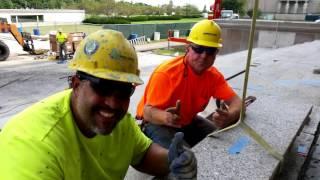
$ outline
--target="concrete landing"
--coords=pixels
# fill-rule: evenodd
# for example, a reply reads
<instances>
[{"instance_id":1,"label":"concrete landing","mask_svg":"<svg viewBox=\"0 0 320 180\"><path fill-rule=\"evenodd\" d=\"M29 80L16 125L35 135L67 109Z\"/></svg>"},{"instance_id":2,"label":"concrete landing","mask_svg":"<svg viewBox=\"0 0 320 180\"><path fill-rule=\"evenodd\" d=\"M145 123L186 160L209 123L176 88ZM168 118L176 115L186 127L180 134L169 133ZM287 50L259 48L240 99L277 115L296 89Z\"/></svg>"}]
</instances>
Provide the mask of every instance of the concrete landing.
<instances>
[{"instance_id":1,"label":"concrete landing","mask_svg":"<svg viewBox=\"0 0 320 180\"><path fill-rule=\"evenodd\" d=\"M320 76L313 73L313 69L320 67L318 60L320 53L319 49L320 45L320 41L313 41L315 42L302 44L286 48L276 49L272 50L268 49L258 49L254 51L253 56L247 95L252 95L257 97L256 102L249 106L247 110L245 122L258 133L276 150L282 155L286 155L305 122L312 106L320 104ZM193 148L196 154L198 161L198 179L206 179L210 180L215 179L243 179L250 180L273 179L278 173L279 168L282 164L259 145L239 127L220 134L215 138L208 137ZM215 64L223 73L227 77L245 69L247 51L235 53L218 57ZM244 74L243 74L229 81L232 87L242 96ZM127 179L150 179L150 176L142 175L131 169L128 174ZM212 100L203 114L207 114L213 111L215 106Z\"/></svg>"},{"instance_id":2,"label":"concrete landing","mask_svg":"<svg viewBox=\"0 0 320 180\"><path fill-rule=\"evenodd\" d=\"M320 42L315 40L315 42L298 45L287 48L279 49L263 54L253 58L248 89L248 95L252 95L257 97L257 101L248 107L247 114L245 121L282 155L285 155L304 122L313 104L314 105L319 105L320 93L319 89L320 85L320 76L313 74L313 68L320 66L318 62ZM272 179L277 172L279 164L279 161L270 156L266 151L238 127L232 130L219 134L217 139L207 138L193 149L196 153L199 163L199 168L198 179ZM231 80L230 83L242 96L242 90L244 74ZM243 139L247 139L246 143L238 153L233 154L229 151L243 141ZM243 59L238 59L240 67L244 63ZM305 49L309 53L304 53Z\"/></svg>"}]
</instances>

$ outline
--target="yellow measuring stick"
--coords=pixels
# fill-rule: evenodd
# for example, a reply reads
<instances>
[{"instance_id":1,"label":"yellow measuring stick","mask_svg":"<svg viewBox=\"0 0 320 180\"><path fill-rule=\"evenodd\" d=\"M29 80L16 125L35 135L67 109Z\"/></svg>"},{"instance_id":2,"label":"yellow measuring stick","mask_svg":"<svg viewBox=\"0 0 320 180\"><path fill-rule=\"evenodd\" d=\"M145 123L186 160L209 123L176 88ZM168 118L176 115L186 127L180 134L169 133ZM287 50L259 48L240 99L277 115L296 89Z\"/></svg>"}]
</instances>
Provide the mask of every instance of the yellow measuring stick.
<instances>
[{"instance_id":1,"label":"yellow measuring stick","mask_svg":"<svg viewBox=\"0 0 320 180\"><path fill-rule=\"evenodd\" d=\"M249 41L248 53L246 66L244 83L243 86L242 105L240 117L240 120L234 124L223 129L214 132L208 135L208 137L210 137L222 132L229 130L235 127L239 126L249 135L271 155L278 160L281 161L283 160L283 156L269 144L260 135L244 122L245 116L245 101L247 90L249 73L250 71L251 58L253 46L253 42L254 36L257 12L259 1L260 0L255 0L252 20L250 32Z\"/></svg>"}]
</instances>

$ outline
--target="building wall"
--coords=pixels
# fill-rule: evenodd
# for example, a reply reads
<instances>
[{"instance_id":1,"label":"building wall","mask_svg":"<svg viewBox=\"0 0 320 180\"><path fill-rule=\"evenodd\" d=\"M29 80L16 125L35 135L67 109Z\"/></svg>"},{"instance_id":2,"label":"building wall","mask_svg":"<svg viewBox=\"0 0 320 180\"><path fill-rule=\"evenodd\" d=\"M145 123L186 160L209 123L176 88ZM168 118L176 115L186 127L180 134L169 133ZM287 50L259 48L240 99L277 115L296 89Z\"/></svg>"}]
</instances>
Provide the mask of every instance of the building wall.
<instances>
[{"instance_id":1,"label":"building wall","mask_svg":"<svg viewBox=\"0 0 320 180\"><path fill-rule=\"evenodd\" d=\"M320 0L312 0L312 3L308 6L307 11L309 13L316 14L320 14Z\"/></svg>"},{"instance_id":2,"label":"building wall","mask_svg":"<svg viewBox=\"0 0 320 180\"><path fill-rule=\"evenodd\" d=\"M278 0L260 0L259 3L259 9L264 13L276 13L277 8L278 4ZM247 0L246 9L246 10L253 9L254 3L255 0Z\"/></svg>"},{"instance_id":3,"label":"building wall","mask_svg":"<svg viewBox=\"0 0 320 180\"><path fill-rule=\"evenodd\" d=\"M85 18L85 11L83 10L50 10L30 9L0 9L0 17L8 18L7 19L8 23L12 23L11 18L13 16L18 16L19 19L19 16L43 16L43 21L41 22L48 23L69 23L67 22L74 23L78 23L82 22Z\"/></svg>"},{"instance_id":4,"label":"building wall","mask_svg":"<svg viewBox=\"0 0 320 180\"><path fill-rule=\"evenodd\" d=\"M260 0L259 5L259 9L262 11L262 15L272 15L274 19L281 20L296 20L300 21L305 19L305 15L310 14L320 14L320 0ZM252 9L254 5L254 0L247 0L246 9Z\"/></svg>"}]
</instances>

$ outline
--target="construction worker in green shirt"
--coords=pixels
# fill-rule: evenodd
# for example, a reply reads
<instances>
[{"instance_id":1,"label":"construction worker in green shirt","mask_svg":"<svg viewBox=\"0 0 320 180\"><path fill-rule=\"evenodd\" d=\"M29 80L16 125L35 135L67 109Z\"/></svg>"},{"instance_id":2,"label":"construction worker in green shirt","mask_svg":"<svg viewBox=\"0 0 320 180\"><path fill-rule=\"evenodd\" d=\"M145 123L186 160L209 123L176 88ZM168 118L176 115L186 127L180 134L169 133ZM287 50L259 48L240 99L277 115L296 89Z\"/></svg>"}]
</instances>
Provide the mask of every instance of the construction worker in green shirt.
<instances>
[{"instance_id":1,"label":"construction worker in green shirt","mask_svg":"<svg viewBox=\"0 0 320 180\"><path fill-rule=\"evenodd\" d=\"M73 59L69 64L69 68L76 70L69 80L71 88L57 93L33 105L9 120L0 133L0 180L7 180L110 180L123 180L130 165L142 172L157 176L164 176L168 174L174 179L196 179L197 171L197 163L194 153L189 149L183 146L183 133L177 133L168 150L153 142L143 134L133 117L127 112L131 96L136 86L143 83L139 76L138 62L137 55L133 48L120 32L111 30L101 30L87 36L80 44Z\"/></svg>"},{"instance_id":2,"label":"construction worker in green shirt","mask_svg":"<svg viewBox=\"0 0 320 180\"><path fill-rule=\"evenodd\" d=\"M59 60L61 60L57 63L61 63L65 62L66 58L67 49L66 48L67 36L66 34L62 32L62 29L58 29L58 31L56 35L56 39L59 47Z\"/></svg>"}]
</instances>

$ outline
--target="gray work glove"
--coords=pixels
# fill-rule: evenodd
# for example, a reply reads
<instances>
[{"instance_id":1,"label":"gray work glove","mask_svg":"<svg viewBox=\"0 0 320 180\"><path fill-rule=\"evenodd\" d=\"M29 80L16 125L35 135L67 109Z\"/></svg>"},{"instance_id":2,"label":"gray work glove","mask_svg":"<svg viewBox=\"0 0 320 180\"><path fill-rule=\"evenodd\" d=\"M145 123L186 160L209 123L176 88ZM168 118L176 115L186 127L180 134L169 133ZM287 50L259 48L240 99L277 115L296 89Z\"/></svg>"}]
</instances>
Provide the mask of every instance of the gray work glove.
<instances>
[{"instance_id":1,"label":"gray work glove","mask_svg":"<svg viewBox=\"0 0 320 180\"><path fill-rule=\"evenodd\" d=\"M169 179L184 180L193 180L197 179L197 161L195 156L193 152L189 149L185 147L183 147L183 138L184 134L181 132L177 132L179 133L176 133L169 148L168 157L170 169Z\"/></svg>"}]
</instances>

